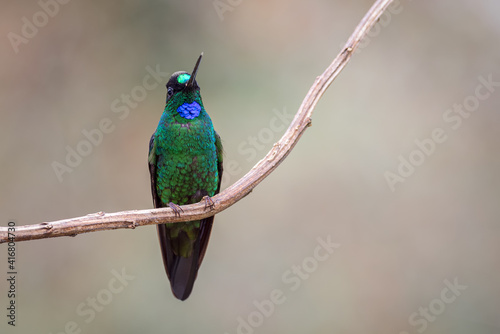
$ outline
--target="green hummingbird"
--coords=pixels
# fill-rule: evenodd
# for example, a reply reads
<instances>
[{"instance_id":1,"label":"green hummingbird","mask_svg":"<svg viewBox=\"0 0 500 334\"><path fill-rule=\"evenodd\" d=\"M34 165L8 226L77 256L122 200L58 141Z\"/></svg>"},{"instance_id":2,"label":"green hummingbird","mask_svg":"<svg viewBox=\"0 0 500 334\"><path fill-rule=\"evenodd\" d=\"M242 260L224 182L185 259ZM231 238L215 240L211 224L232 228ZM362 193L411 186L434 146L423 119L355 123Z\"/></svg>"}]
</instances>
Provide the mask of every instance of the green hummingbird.
<instances>
[{"instance_id":1,"label":"green hummingbird","mask_svg":"<svg viewBox=\"0 0 500 334\"><path fill-rule=\"evenodd\" d=\"M156 130L150 139L148 160L150 173L153 202L156 208L169 206L178 216L182 210L179 205L197 203L204 199L206 205L214 205L210 198L219 192L223 169L221 139L215 131L211 120L203 105L199 87L195 79L203 53L199 57L191 74L183 71L173 73L166 85L167 90L166 105ZM164 265L174 296L181 300L188 299L207 247L213 223L214 215L205 219L181 223L157 225L157 229Z\"/></svg>"}]
</instances>

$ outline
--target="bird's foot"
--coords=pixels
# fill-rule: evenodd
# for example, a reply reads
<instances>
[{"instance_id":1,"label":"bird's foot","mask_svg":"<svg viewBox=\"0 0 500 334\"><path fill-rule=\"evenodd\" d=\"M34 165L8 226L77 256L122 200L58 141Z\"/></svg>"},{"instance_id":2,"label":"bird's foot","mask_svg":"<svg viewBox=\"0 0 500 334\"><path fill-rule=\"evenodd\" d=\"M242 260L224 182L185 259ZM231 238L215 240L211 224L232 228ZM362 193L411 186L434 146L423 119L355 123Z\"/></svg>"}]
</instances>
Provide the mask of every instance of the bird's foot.
<instances>
[{"instance_id":1,"label":"bird's foot","mask_svg":"<svg viewBox=\"0 0 500 334\"><path fill-rule=\"evenodd\" d=\"M169 202L168 205L174 212L175 216L179 216L180 218L180 213L183 212L182 208L178 205L172 202Z\"/></svg>"},{"instance_id":2,"label":"bird's foot","mask_svg":"<svg viewBox=\"0 0 500 334\"><path fill-rule=\"evenodd\" d=\"M205 210L210 209L210 210L214 208L215 204L211 198L212 197L206 196L204 196L203 199L205 202L205 208L204 208Z\"/></svg>"}]
</instances>

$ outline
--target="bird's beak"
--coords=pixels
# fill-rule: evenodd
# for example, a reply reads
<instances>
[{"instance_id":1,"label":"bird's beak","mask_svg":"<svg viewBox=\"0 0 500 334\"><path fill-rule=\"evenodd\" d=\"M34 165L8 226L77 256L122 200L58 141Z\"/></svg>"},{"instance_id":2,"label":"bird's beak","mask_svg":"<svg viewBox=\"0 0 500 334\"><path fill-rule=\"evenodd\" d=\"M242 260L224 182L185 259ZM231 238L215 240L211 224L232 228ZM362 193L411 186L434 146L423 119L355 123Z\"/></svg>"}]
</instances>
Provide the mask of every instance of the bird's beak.
<instances>
[{"instance_id":1,"label":"bird's beak","mask_svg":"<svg viewBox=\"0 0 500 334\"><path fill-rule=\"evenodd\" d=\"M195 80L199 65L203 55L203 52L202 52L199 57L192 72L189 80L186 85L186 88L190 89L194 88L194 86Z\"/></svg>"}]
</instances>

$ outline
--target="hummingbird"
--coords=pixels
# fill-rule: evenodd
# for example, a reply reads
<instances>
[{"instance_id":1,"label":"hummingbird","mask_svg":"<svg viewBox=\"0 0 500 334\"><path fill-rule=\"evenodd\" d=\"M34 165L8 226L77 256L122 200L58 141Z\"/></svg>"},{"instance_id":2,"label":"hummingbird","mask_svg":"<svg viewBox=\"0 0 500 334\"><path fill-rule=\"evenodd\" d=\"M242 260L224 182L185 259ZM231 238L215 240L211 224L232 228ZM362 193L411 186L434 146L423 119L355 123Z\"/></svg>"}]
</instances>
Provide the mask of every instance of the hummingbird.
<instances>
[{"instance_id":1,"label":"hummingbird","mask_svg":"<svg viewBox=\"0 0 500 334\"><path fill-rule=\"evenodd\" d=\"M220 137L215 131L210 117L204 107L200 92L200 88L195 80L203 53L201 53L191 74L181 71L173 73L166 85L167 93L165 107L157 128L150 139L148 160L153 201L155 208L170 207L179 217L182 211L180 205L192 204L205 200L205 205L212 206L213 202L210 198L219 192L223 170L222 145ZM174 296L181 300L187 299L191 293L200 266L206 251L213 223L214 215L200 220L187 222L158 224L157 229L164 265Z\"/></svg>"}]
</instances>

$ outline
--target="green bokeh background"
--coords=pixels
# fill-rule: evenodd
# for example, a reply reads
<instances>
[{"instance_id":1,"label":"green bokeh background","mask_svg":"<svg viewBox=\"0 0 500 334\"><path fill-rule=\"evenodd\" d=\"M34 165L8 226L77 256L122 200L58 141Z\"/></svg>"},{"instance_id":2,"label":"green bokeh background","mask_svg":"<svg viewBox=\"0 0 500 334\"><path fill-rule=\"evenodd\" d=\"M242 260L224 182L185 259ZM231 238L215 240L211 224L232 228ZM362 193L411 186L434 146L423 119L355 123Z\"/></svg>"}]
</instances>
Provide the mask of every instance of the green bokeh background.
<instances>
[{"instance_id":1,"label":"green bokeh background","mask_svg":"<svg viewBox=\"0 0 500 334\"><path fill-rule=\"evenodd\" d=\"M154 226L103 232L17 243L17 327L6 326L7 280L0 279L1 312L0 333L61 333L68 322L75 321L83 333L237 333L238 317L246 318L256 310L253 302L268 299L272 290L282 290L286 300L253 331L259 333L415 333L424 327L410 325L408 318L440 297L446 279L468 287L425 327L425 333L499 333L500 324L500 227L499 88L454 130L442 119L445 112L474 93L481 76L500 82L500 3L495 0L402 0L393 15L387 15L323 97L313 116L313 124L284 163L245 199L217 216L210 244L191 297L183 303L173 297L164 271ZM114 100L142 85L148 66L167 72L191 70L201 50L205 55L197 78L207 110L224 142L228 186L249 170L277 141L288 125L276 118L276 112L293 116L313 81L333 59L373 1L322 1L276 0L232 1L231 9L219 16L212 1L88 1L69 1L16 53L8 39L9 32L20 34L24 16L31 20L42 7L35 1L3 1L0 16L0 147L2 162L0 177L0 226L13 219L18 226L102 212L152 208L147 161L147 145L163 110L167 77L121 120L110 108ZM399 154L407 158L417 147L414 141L429 138L434 128L443 128L448 138L392 193L383 174L397 169ZM55 161L64 163L67 145L74 149L85 138L81 131L95 129L103 118L110 118L115 128L60 183L51 165ZM76 311L79 304L104 292L113 276L112 270L123 270L134 277L88 324ZM320 262L295 291L281 278L291 267L309 261L321 237L341 245L326 261ZM7 273L6 245L0 245L0 272ZM250 156L252 138L257 138L256 157Z\"/></svg>"}]
</instances>

